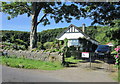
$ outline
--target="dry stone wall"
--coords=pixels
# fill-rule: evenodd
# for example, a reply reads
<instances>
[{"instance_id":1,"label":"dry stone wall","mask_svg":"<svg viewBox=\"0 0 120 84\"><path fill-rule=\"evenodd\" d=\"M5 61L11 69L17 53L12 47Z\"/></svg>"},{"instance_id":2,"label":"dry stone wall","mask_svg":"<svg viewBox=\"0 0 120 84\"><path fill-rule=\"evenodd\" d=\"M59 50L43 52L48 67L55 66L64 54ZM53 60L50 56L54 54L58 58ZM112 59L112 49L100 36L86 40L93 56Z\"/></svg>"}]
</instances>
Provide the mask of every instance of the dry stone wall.
<instances>
[{"instance_id":1,"label":"dry stone wall","mask_svg":"<svg viewBox=\"0 0 120 84\"><path fill-rule=\"evenodd\" d=\"M7 56L14 56L20 58L18 57L23 57L24 58L37 60L48 61L62 61L62 56L58 54L60 53L57 52L52 52L54 53L40 51L39 52L35 51L37 52L33 51L35 52L27 51L23 51L19 50L21 51L9 50L4 50L3 52L4 54L7 53L6 57Z\"/></svg>"}]
</instances>

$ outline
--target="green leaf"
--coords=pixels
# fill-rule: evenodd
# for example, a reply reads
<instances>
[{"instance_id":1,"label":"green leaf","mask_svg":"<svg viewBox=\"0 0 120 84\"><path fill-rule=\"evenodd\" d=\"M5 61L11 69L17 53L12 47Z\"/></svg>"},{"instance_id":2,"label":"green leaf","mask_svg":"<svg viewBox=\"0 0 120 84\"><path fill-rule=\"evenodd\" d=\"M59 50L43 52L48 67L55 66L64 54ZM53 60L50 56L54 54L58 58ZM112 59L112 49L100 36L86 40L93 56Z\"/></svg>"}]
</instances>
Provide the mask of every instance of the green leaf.
<instances>
[{"instance_id":1,"label":"green leaf","mask_svg":"<svg viewBox=\"0 0 120 84\"><path fill-rule=\"evenodd\" d=\"M12 18L9 16L6 18L9 20Z\"/></svg>"}]
</instances>

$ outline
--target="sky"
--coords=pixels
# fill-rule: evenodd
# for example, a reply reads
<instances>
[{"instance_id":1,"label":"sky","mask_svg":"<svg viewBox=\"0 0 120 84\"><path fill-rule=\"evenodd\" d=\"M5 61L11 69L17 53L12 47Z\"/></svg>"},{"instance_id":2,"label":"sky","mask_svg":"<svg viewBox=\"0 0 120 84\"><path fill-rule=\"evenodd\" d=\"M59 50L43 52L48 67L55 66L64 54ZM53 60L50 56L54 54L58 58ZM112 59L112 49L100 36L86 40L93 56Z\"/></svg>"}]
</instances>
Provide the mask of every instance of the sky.
<instances>
[{"instance_id":1,"label":"sky","mask_svg":"<svg viewBox=\"0 0 120 84\"><path fill-rule=\"evenodd\" d=\"M27 15L26 14L22 15L18 15L20 16L14 18L10 20L9 20L6 18L10 15L2 13L1 16L2 14L2 21L0 25L1 29L0 27L0 30L9 30L24 31L30 31L31 25L31 17L27 17ZM49 25L43 26L45 25L39 24L38 27L37 31L40 32L44 30L50 29L61 28L67 27L71 24L72 24L78 27L82 26L83 22L84 24L85 22L86 26L90 26L92 20L90 19L85 19L81 18L80 20L76 20L74 19L70 22L72 23L66 23L68 22L61 23L61 22L56 24L53 20L50 20L51 24Z\"/></svg>"},{"instance_id":2,"label":"sky","mask_svg":"<svg viewBox=\"0 0 120 84\"><path fill-rule=\"evenodd\" d=\"M0 12L0 16L2 17L0 20L0 30L9 30L24 31L28 31L28 33L31 29L31 17L27 17L27 14L21 15L18 16L10 20L9 20L6 18L10 15L6 14ZM56 24L54 21L55 20L50 20L51 24L49 25L43 26L45 25L39 24L37 30L39 32L40 32L44 30L50 29L61 28L67 27L71 24L72 24L78 27L82 26L83 22L84 24L85 22L86 26L90 26L92 21L93 20L86 18L88 19L80 18L82 19L78 20L73 19L70 23L64 22L62 23L60 22Z\"/></svg>"}]
</instances>

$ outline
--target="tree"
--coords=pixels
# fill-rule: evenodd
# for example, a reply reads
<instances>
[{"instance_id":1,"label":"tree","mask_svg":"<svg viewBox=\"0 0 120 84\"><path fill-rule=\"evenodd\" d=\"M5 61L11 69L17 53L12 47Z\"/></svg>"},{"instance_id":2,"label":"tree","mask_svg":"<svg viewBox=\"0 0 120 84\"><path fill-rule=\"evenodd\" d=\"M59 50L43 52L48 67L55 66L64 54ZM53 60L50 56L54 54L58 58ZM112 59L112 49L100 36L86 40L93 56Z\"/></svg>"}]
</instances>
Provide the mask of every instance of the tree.
<instances>
[{"instance_id":1,"label":"tree","mask_svg":"<svg viewBox=\"0 0 120 84\"><path fill-rule=\"evenodd\" d=\"M63 15L64 14L65 11L64 8L67 10L68 7L64 4L63 4L60 2L33 2L29 3L25 2L12 2L10 3L2 2L2 12L7 13L11 16L8 17L9 21L10 19L19 16L17 15L21 15L27 13L28 17L31 16L32 18L31 26L30 39L30 47L31 49L36 47L37 43L37 26L39 23L43 23L43 25L51 24L50 23L50 22L48 18L49 15L51 19L52 18L53 18L57 24L60 21L62 21L63 17L64 16L65 20L68 22L70 22L71 18L70 18L65 15L67 14ZM38 22L38 17L40 12L41 14L43 10L43 14L45 15L41 16L40 15L40 19ZM59 15L59 12L62 8L63 10L62 15L61 13ZM70 14L67 12L70 12L70 10L66 12L66 13ZM79 13L76 13L76 17L77 15ZM75 16L75 14L71 15L74 16ZM71 11L72 13L75 11Z\"/></svg>"},{"instance_id":2,"label":"tree","mask_svg":"<svg viewBox=\"0 0 120 84\"><path fill-rule=\"evenodd\" d=\"M115 24L113 21L117 19L120 19L120 3L118 2L101 2L97 3L99 2L95 2L93 3L90 2L86 3L82 3L84 7L85 6L86 6L84 10L85 12L86 10L86 17L88 17L94 21L91 23L92 25L96 23L103 25L110 25L110 26Z\"/></svg>"},{"instance_id":3,"label":"tree","mask_svg":"<svg viewBox=\"0 0 120 84\"><path fill-rule=\"evenodd\" d=\"M2 12L7 13L11 16L7 18L10 19L16 17L19 15L21 15L27 13L27 15L32 17L30 37L30 47L31 49L36 47L37 43L37 27L39 23L43 23L43 25L47 25L50 24L50 21L48 17L53 18L55 21L57 23L61 21L61 22L65 21L63 20L64 18L66 22L71 22L72 18L74 17L79 20L82 17L87 18L85 17L89 17L94 20L93 21L92 24L98 23L104 25L111 23L113 19L119 19L120 17L120 3L103 2L99 3L85 2L70 2L69 4L58 2L29 2L31 3L25 2L12 2L10 3L2 2ZM39 13L43 13L43 16L40 16L40 20L38 22L38 19Z\"/></svg>"}]
</instances>

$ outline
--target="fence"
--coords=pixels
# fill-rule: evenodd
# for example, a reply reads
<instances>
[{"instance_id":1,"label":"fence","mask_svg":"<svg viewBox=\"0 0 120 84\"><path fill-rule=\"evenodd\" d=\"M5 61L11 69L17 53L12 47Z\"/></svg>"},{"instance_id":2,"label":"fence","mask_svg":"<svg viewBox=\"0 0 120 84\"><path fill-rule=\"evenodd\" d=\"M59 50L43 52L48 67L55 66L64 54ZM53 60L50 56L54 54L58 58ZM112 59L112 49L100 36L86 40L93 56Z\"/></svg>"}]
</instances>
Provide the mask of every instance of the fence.
<instances>
[{"instance_id":1,"label":"fence","mask_svg":"<svg viewBox=\"0 0 120 84\"><path fill-rule=\"evenodd\" d=\"M89 57L87 58L82 57L82 52L76 51L71 51L67 52L66 58L67 57L74 56L75 59L80 59L83 61L78 62L77 65L74 65L75 67L78 66L76 67L86 68L90 68L96 70L103 70L113 72L115 72L119 69L115 67L115 60L113 55L107 56L95 56L94 52L89 52Z\"/></svg>"}]
</instances>

